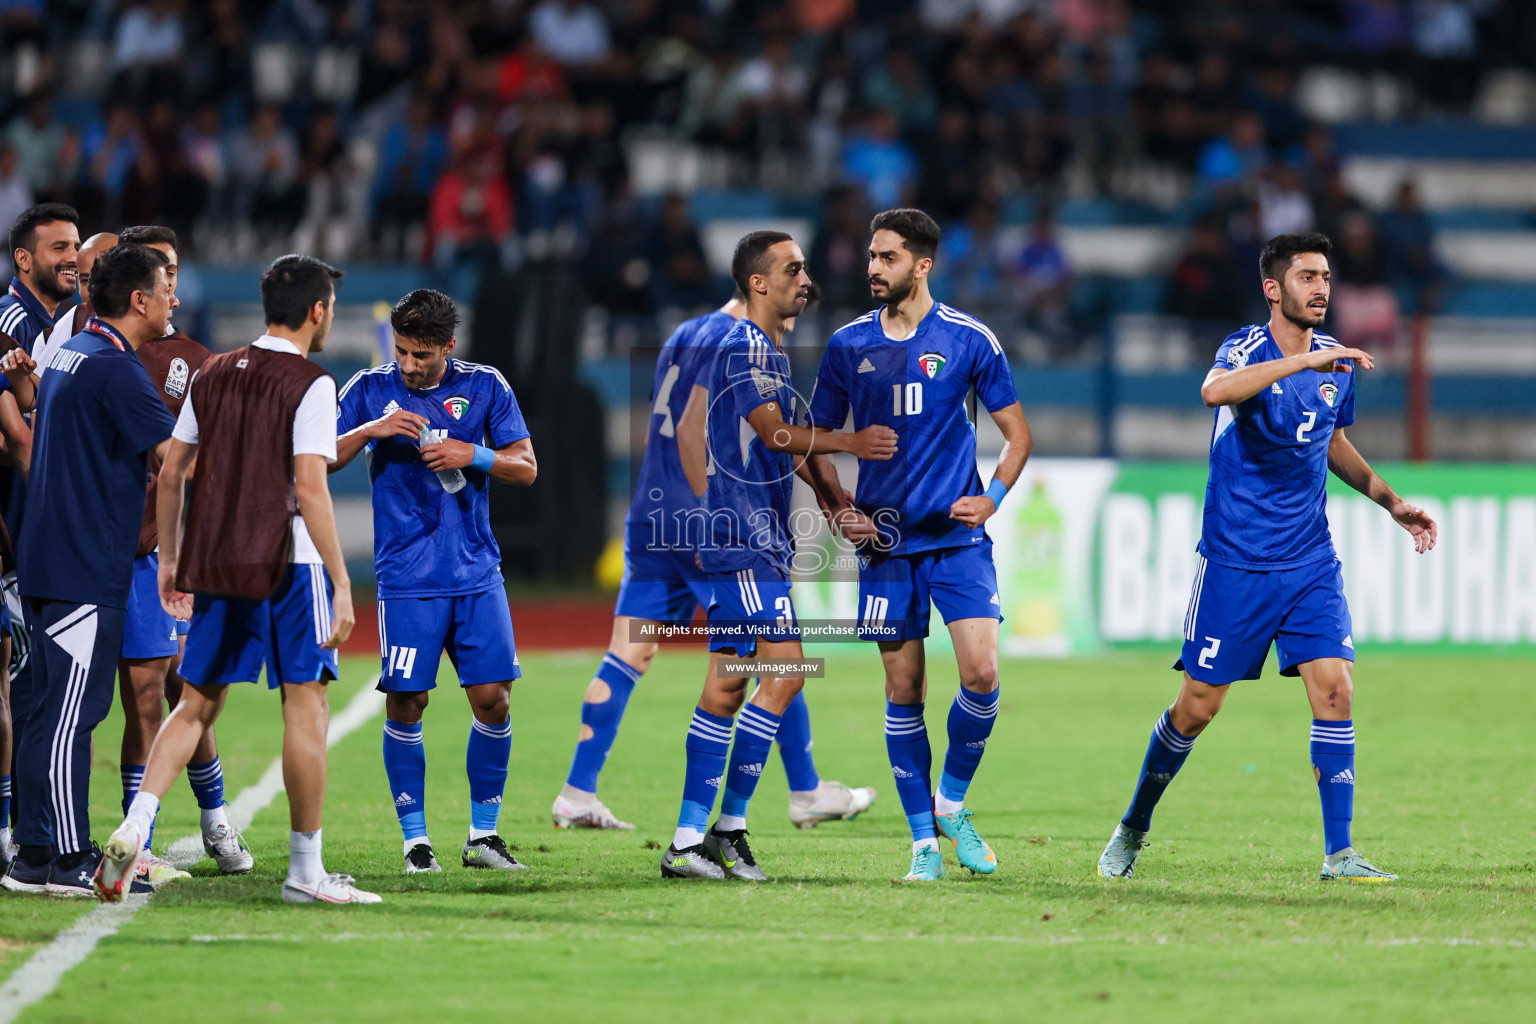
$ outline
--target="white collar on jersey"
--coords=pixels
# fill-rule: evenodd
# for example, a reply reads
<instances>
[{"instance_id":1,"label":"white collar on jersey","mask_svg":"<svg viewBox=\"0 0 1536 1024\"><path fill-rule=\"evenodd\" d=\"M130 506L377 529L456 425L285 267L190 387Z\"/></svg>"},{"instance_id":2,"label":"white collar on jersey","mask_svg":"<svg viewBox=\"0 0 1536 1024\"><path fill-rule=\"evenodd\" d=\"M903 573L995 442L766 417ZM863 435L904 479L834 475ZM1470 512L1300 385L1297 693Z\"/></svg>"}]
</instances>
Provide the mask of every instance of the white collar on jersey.
<instances>
[{"instance_id":1,"label":"white collar on jersey","mask_svg":"<svg viewBox=\"0 0 1536 1024\"><path fill-rule=\"evenodd\" d=\"M264 335L252 342L252 346L268 350L293 354L300 354L298 349L291 341L270 335Z\"/></svg>"}]
</instances>

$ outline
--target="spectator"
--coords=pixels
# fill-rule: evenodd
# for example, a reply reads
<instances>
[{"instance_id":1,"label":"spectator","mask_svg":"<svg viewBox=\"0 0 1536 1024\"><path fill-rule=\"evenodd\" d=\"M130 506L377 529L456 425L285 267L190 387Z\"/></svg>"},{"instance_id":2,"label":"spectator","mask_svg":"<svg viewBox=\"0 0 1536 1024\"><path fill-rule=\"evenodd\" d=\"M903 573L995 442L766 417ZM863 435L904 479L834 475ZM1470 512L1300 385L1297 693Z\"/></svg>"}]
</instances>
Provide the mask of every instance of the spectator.
<instances>
[{"instance_id":1,"label":"spectator","mask_svg":"<svg viewBox=\"0 0 1536 1024\"><path fill-rule=\"evenodd\" d=\"M882 63L874 67L865 77L863 85L864 101L871 106L891 111L898 119L902 137L916 141L932 131L938 118L939 107L937 98L913 53L904 46L890 49Z\"/></svg>"},{"instance_id":2,"label":"spectator","mask_svg":"<svg viewBox=\"0 0 1536 1024\"><path fill-rule=\"evenodd\" d=\"M1416 0L1413 6L1412 46L1419 59L1411 64L1415 85L1431 99L1450 106L1463 107L1470 102L1476 89L1480 67L1474 59L1476 43L1476 23L1468 4L1461 0Z\"/></svg>"},{"instance_id":3,"label":"spectator","mask_svg":"<svg viewBox=\"0 0 1536 1024\"><path fill-rule=\"evenodd\" d=\"M9 142L0 142L0 224L9 225L14 223L21 213L34 204L34 197L30 184L21 169L15 148Z\"/></svg>"},{"instance_id":4,"label":"spectator","mask_svg":"<svg viewBox=\"0 0 1536 1024\"><path fill-rule=\"evenodd\" d=\"M867 310L872 304L867 275L867 256L870 239L869 218L856 188L841 185L829 190L824 200L820 224L808 258L810 275L822 288L822 307L840 316L843 312Z\"/></svg>"},{"instance_id":5,"label":"spectator","mask_svg":"<svg viewBox=\"0 0 1536 1024\"><path fill-rule=\"evenodd\" d=\"M754 145L752 125L743 112L744 97L738 72L739 56L727 46L712 48L707 61L697 66L689 75L684 88L683 107L678 120L677 131L681 137L708 145L719 146L740 151Z\"/></svg>"},{"instance_id":6,"label":"spectator","mask_svg":"<svg viewBox=\"0 0 1536 1024\"><path fill-rule=\"evenodd\" d=\"M116 223L122 220L122 199L139 152L140 142L138 121L127 101L119 99L109 102L102 115L87 128L82 141L82 192L77 207L86 223Z\"/></svg>"},{"instance_id":7,"label":"spectator","mask_svg":"<svg viewBox=\"0 0 1536 1024\"><path fill-rule=\"evenodd\" d=\"M1245 113L1236 117L1228 133L1210 141L1201 152L1199 160L1199 178L1208 186L1238 186L1254 181L1269 163L1269 153L1265 144L1264 123L1257 114Z\"/></svg>"},{"instance_id":8,"label":"spectator","mask_svg":"<svg viewBox=\"0 0 1536 1024\"><path fill-rule=\"evenodd\" d=\"M432 188L448 161L447 133L434 121L432 104L428 95L418 92L413 95L403 114L390 122L381 141L373 190L375 243L386 256L398 257L405 249L405 236L412 228L425 223Z\"/></svg>"},{"instance_id":9,"label":"spectator","mask_svg":"<svg viewBox=\"0 0 1536 1024\"><path fill-rule=\"evenodd\" d=\"M1250 277L1240 273L1234 261L1223 224L1219 218L1208 216L1195 223L1183 252L1179 256L1168 285L1166 309L1171 313L1189 321L1191 339L1196 359L1208 358L1215 349L1217 342L1247 315L1248 307L1241 297L1250 287Z\"/></svg>"},{"instance_id":10,"label":"spectator","mask_svg":"<svg viewBox=\"0 0 1536 1024\"><path fill-rule=\"evenodd\" d=\"M196 179L196 187L203 197L202 210L214 223L222 223L228 219L227 198L228 164L222 139L220 112L217 106L211 103L205 103L198 107L182 136L182 145L189 171Z\"/></svg>"},{"instance_id":11,"label":"spectator","mask_svg":"<svg viewBox=\"0 0 1536 1024\"><path fill-rule=\"evenodd\" d=\"M532 33L525 32L520 35L516 48L501 59L497 72L497 101L503 105L520 102L527 97L556 98L567 94L564 69L540 47Z\"/></svg>"},{"instance_id":12,"label":"spectator","mask_svg":"<svg viewBox=\"0 0 1536 1024\"><path fill-rule=\"evenodd\" d=\"M1344 0L1345 23L1343 33L1344 42L1353 56L1365 62L1380 64L1400 53L1409 41L1408 25L1403 3L1399 0Z\"/></svg>"},{"instance_id":13,"label":"spectator","mask_svg":"<svg viewBox=\"0 0 1536 1024\"><path fill-rule=\"evenodd\" d=\"M1396 296L1387 283L1385 260L1376 228L1369 214L1361 210L1348 213L1342 218L1330 262L1333 275L1331 306L1339 335L1349 339L1349 344L1368 349L1394 347L1397 342L1400 312Z\"/></svg>"},{"instance_id":14,"label":"spectator","mask_svg":"<svg viewBox=\"0 0 1536 1024\"><path fill-rule=\"evenodd\" d=\"M877 110L866 119L863 130L851 136L843 148L843 175L846 180L861 187L869 204L877 210L910 205L917 180L918 164L910 148L898 138L898 124L894 115L887 110Z\"/></svg>"},{"instance_id":15,"label":"spectator","mask_svg":"<svg viewBox=\"0 0 1536 1024\"><path fill-rule=\"evenodd\" d=\"M1122 161L1128 112L1127 96L1114 76L1114 63L1106 50L1095 48L1088 53L1083 82L1070 90L1070 108L1076 136L1076 146L1099 192L1108 193L1111 187L1111 174Z\"/></svg>"},{"instance_id":16,"label":"spectator","mask_svg":"<svg viewBox=\"0 0 1536 1024\"><path fill-rule=\"evenodd\" d=\"M918 205L943 223L961 218L975 200L984 170L978 164L971 117L962 107L947 107L940 116L936 131L925 136L921 152L921 175L918 193Z\"/></svg>"},{"instance_id":17,"label":"spectator","mask_svg":"<svg viewBox=\"0 0 1536 1024\"><path fill-rule=\"evenodd\" d=\"M38 202L63 201L69 189L68 183L73 175L79 152L79 141L61 124L54 121L51 102L46 92L39 90L27 101L26 114L13 120L5 134L5 140L15 150L19 167Z\"/></svg>"},{"instance_id":18,"label":"spectator","mask_svg":"<svg viewBox=\"0 0 1536 1024\"><path fill-rule=\"evenodd\" d=\"M502 245L511 234L513 223L512 196L506 182L497 172L499 160L496 151L484 148L468 152L437 183L430 198L426 238L426 261L440 268L479 263L495 266Z\"/></svg>"},{"instance_id":19,"label":"spectator","mask_svg":"<svg viewBox=\"0 0 1536 1024\"><path fill-rule=\"evenodd\" d=\"M1411 179L1404 179L1398 186L1393 207L1380 216L1378 223L1381 247L1385 255L1385 270L1387 282L1393 289L1404 311L1410 313L1432 313L1437 310L1448 271L1435 254L1433 224L1421 204L1416 183Z\"/></svg>"},{"instance_id":20,"label":"spectator","mask_svg":"<svg viewBox=\"0 0 1536 1024\"><path fill-rule=\"evenodd\" d=\"M302 210L303 196L296 186L299 159L297 143L291 130L283 122L279 111L274 105L266 104L258 108L249 125L235 133L228 146L231 175L231 209L238 225L248 224L255 230L257 243L262 244L292 230Z\"/></svg>"},{"instance_id":21,"label":"spectator","mask_svg":"<svg viewBox=\"0 0 1536 1024\"><path fill-rule=\"evenodd\" d=\"M1276 164L1267 169L1259 178L1256 188L1262 234L1267 238L1312 230L1315 218L1311 200L1307 193L1304 180L1296 169L1282 164Z\"/></svg>"},{"instance_id":22,"label":"spectator","mask_svg":"<svg viewBox=\"0 0 1536 1024\"><path fill-rule=\"evenodd\" d=\"M1057 238L1054 214L1049 206L1042 205L1037 211L1028 239L1015 264L1025 325L1046 338L1053 354L1059 357L1068 355L1077 347L1071 317L1071 298L1073 275L1068 259Z\"/></svg>"},{"instance_id":23,"label":"spectator","mask_svg":"<svg viewBox=\"0 0 1536 1024\"><path fill-rule=\"evenodd\" d=\"M180 95L184 86L184 76L181 70L186 51L185 8L183 0L145 0L128 9L119 19L113 40L114 94L143 102L157 96Z\"/></svg>"},{"instance_id":24,"label":"spectator","mask_svg":"<svg viewBox=\"0 0 1536 1024\"><path fill-rule=\"evenodd\" d=\"M934 283L935 292L945 301L986 322L1005 340L1011 336L1019 318L1018 304L1005 286L1010 253L1005 252L1005 238L999 227L999 202L995 191L989 189L974 198L966 220L946 226L941 236L940 253L935 265L939 278Z\"/></svg>"},{"instance_id":25,"label":"spectator","mask_svg":"<svg viewBox=\"0 0 1536 1024\"><path fill-rule=\"evenodd\" d=\"M793 61L790 40L784 35L775 35L768 40L761 55L742 64L737 74L736 87L756 120L755 140L760 148L768 150L800 149L800 131L809 81L806 71Z\"/></svg>"},{"instance_id":26,"label":"spectator","mask_svg":"<svg viewBox=\"0 0 1536 1024\"><path fill-rule=\"evenodd\" d=\"M672 193L665 198L651 245L650 264L654 272L654 288L657 307L676 306L692 308L708 305L718 300L699 235L689 215L686 199L680 194Z\"/></svg>"},{"instance_id":27,"label":"spectator","mask_svg":"<svg viewBox=\"0 0 1536 1024\"><path fill-rule=\"evenodd\" d=\"M538 45L555 60L568 67L587 68L604 62L610 54L610 40L607 22L598 8L581 0L544 0L532 12L529 18L529 27Z\"/></svg>"},{"instance_id":28,"label":"spectator","mask_svg":"<svg viewBox=\"0 0 1536 1024\"><path fill-rule=\"evenodd\" d=\"M322 107L313 116L306 134L296 176L296 188L302 192L303 214L295 237L294 248L302 252L320 252L333 258L344 258L349 255L354 235L362 220L360 207L364 192L356 181L355 170L341 133L339 118L334 108Z\"/></svg>"}]
</instances>

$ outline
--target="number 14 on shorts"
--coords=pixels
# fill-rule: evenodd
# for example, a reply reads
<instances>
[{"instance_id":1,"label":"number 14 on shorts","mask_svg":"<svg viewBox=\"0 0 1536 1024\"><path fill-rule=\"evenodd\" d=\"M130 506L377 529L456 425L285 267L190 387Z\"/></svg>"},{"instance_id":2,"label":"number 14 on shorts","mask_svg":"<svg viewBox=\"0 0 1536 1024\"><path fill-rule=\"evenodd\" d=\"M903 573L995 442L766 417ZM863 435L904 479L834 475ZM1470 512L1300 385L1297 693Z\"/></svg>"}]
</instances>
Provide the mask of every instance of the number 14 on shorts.
<instances>
[{"instance_id":1,"label":"number 14 on shorts","mask_svg":"<svg viewBox=\"0 0 1536 1024\"><path fill-rule=\"evenodd\" d=\"M390 646L386 666L386 675L410 678L417 655L417 648L410 647Z\"/></svg>"}]
</instances>

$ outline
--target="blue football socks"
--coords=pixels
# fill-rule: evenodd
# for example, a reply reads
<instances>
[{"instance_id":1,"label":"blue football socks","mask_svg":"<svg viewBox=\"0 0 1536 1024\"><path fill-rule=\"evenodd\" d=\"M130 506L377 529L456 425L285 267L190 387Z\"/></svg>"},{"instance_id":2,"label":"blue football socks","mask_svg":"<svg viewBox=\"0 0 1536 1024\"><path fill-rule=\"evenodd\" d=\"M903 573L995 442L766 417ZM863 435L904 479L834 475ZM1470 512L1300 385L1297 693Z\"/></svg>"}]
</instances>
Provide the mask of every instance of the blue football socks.
<instances>
[{"instance_id":1,"label":"blue football socks","mask_svg":"<svg viewBox=\"0 0 1536 1024\"><path fill-rule=\"evenodd\" d=\"M426 761L422 737L422 723L405 724L386 719L383 728L383 760L398 818L407 845L414 840L426 838L424 799Z\"/></svg>"},{"instance_id":2,"label":"blue football socks","mask_svg":"<svg viewBox=\"0 0 1536 1024\"><path fill-rule=\"evenodd\" d=\"M641 676L641 671L610 653L605 655L594 679L607 687L607 696L601 700L583 702L581 711L582 731L574 754L567 781L572 788L590 793L597 792L598 777L608 757L629 699Z\"/></svg>"},{"instance_id":3,"label":"blue football socks","mask_svg":"<svg viewBox=\"0 0 1536 1024\"><path fill-rule=\"evenodd\" d=\"M487 725L473 718L466 753L466 771L469 782L471 810L470 840L496 833L508 771L508 766L512 743L512 727L510 719L498 725Z\"/></svg>"},{"instance_id":4,"label":"blue football socks","mask_svg":"<svg viewBox=\"0 0 1536 1024\"><path fill-rule=\"evenodd\" d=\"M687 735L684 791L673 847L680 850L702 843L705 830L726 770L727 754L732 728L732 718L714 715L696 707Z\"/></svg>"},{"instance_id":5,"label":"blue football socks","mask_svg":"<svg viewBox=\"0 0 1536 1024\"><path fill-rule=\"evenodd\" d=\"M1352 721L1326 721L1314 719L1311 728L1310 755L1316 772L1324 823L1325 855L1330 855L1351 846L1351 826L1353 814L1355 737Z\"/></svg>"},{"instance_id":6,"label":"blue football socks","mask_svg":"<svg viewBox=\"0 0 1536 1024\"><path fill-rule=\"evenodd\" d=\"M980 762L997 716L1000 688L986 694L975 693L962 687L957 693L947 720L948 746L938 788L938 798L962 805L969 786Z\"/></svg>"},{"instance_id":7,"label":"blue football socks","mask_svg":"<svg viewBox=\"0 0 1536 1024\"><path fill-rule=\"evenodd\" d=\"M809 792L818 788L820 781L812 752L813 744L809 711L802 691L790 703L781 717L776 737L790 792Z\"/></svg>"},{"instance_id":8,"label":"blue football socks","mask_svg":"<svg viewBox=\"0 0 1536 1024\"><path fill-rule=\"evenodd\" d=\"M769 757L780 722L780 717L750 702L741 711L736 721L735 736L729 758L722 799L719 826L724 832L745 827L745 819L750 801Z\"/></svg>"},{"instance_id":9,"label":"blue football socks","mask_svg":"<svg viewBox=\"0 0 1536 1024\"><path fill-rule=\"evenodd\" d=\"M936 837L931 798L931 775L932 753L923 717L924 704L899 705L887 701L885 729L888 754L899 797L914 841L931 840Z\"/></svg>"},{"instance_id":10,"label":"blue football socks","mask_svg":"<svg viewBox=\"0 0 1536 1024\"><path fill-rule=\"evenodd\" d=\"M1174 728L1171 722L1171 712L1166 710L1154 726L1132 801L1122 821L1127 828L1144 833L1149 831L1153 810L1171 781L1188 756L1197 737L1183 735Z\"/></svg>"}]
</instances>

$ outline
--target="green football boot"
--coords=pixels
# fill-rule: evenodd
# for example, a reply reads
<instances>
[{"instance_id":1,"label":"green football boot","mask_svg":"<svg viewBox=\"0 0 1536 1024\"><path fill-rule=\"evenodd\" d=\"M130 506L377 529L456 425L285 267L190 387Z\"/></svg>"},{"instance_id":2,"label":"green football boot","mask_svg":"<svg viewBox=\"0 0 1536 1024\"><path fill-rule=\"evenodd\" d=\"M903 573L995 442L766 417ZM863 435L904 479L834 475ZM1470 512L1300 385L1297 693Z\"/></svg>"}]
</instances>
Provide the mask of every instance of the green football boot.
<instances>
[{"instance_id":1,"label":"green football boot","mask_svg":"<svg viewBox=\"0 0 1536 1024\"><path fill-rule=\"evenodd\" d=\"M970 821L973 812L963 807L952 814L935 814L935 825L940 833L955 844L956 852L961 865L975 873L988 874L995 872L997 865L995 853L986 842L981 839Z\"/></svg>"}]
</instances>

